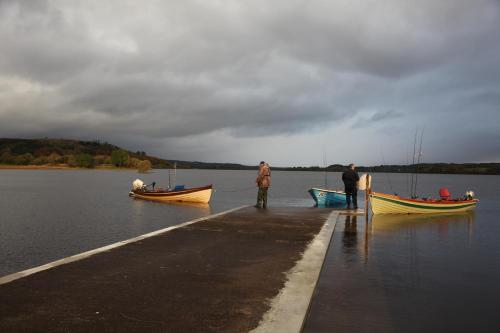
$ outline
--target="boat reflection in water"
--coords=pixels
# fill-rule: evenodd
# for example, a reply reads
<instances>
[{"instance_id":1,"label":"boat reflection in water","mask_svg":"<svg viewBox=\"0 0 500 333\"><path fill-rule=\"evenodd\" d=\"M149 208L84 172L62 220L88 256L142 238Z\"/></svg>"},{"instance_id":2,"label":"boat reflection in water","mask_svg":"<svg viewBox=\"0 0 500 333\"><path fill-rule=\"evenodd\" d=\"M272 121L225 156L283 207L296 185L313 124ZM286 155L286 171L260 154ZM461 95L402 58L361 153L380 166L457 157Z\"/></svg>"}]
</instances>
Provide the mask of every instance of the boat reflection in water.
<instances>
[{"instance_id":1,"label":"boat reflection in water","mask_svg":"<svg viewBox=\"0 0 500 333\"><path fill-rule=\"evenodd\" d=\"M146 204L149 205L155 205L184 207L189 207L198 208L201 210L206 210L208 213L210 210L210 204L206 203L197 202L181 201L145 201L138 198L133 198L134 200L134 206L139 205L141 206Z\"/></svg>"},{"instance_id":2,"label":"boat reflection in water","mask_svg":"<svg viewBox=\"0 0 500 333\"><path fill-rule=\"evenodd\" d=\"M213 213L212 208L209 204L186 202L168 202L144 200L135 198L132 201L132 225L138 226L143 225L151 225L156 224L160 228L170 225L171 223L176 224L182 222L177 220L181 217L184 217L184 220L189 220L207 216Z\"/></svg>"},{"instance_id":3,"label":"boat reflection in water","mask_svg":"<svg viewBox=\"0 0 500 333\"><path fill-rule=\"evenodd\" d=\"M417 233L424 235L437 235L438 239L447 239L451 229L455 232L463 232L467 234L466 238L469 242L472 237L475 214L472 210L470 212L442 215L444 214L426 215L419 214L393 215L372 215L368 223L365 223L365 217L360 217L361 224L358 231L358 216L354 215L346 215L344 219L344 223L342 235L342 251L347 257L345 258L349 261L362 259L367 264L368 262L371 243L375 241L389 241L392 237L394 246L405 239L411 242L415 241Z\"/></svg>"},{"instance_id":4,"label":"boat reflection in water","mask_svg":"<svg viewBox=\"0 0 500 333\"><path fill-rule=\"evenodd\" d=\"M176 201L165 202L161 201L145 201L141 199L137 198L133 198L134 200L134 208L137 207L141 207L144 205L160 205L176 207L189 207L196 208L201 211L205 211L210 214L211 208L211 207L209 203L186 202Z\"/></svg>"},{"instance_id":5,"label":"boat reflection in water","mask_svg":"<svg viewBox=\"0 0 500 333\"><path fill-rule=\"evenodd\" d=\"M467 211L469 212L442 215L444 214L428 214L386 215L372 215L369 229L372 234L382 233L404 229L438 228L439 234L446 234L449 228L455 228L460 225L461 226L466 225L469 235L472 231L472 227L475 221L475 215L474 211Z\"/></svg>"}]
</instances>

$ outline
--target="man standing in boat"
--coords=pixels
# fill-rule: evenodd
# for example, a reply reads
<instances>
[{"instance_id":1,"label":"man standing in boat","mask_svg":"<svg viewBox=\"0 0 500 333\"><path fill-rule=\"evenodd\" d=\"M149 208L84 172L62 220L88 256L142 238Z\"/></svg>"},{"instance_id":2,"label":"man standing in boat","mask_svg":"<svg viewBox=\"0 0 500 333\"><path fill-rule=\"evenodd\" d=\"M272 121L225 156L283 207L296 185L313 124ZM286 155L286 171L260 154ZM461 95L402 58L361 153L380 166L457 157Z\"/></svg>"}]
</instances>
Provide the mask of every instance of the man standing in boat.
<instances>
[{"instance_id":1,"label":"man standing in boat","mask_svg":"<svg viewBox=\"0 0 500 333\"><path fill-rule=\"evenodd\" d=\"M357 201L357 183L360 179L358 174L355 170L355 164L350 164L348 169L342 175L342 179L344 183L345 188L347 205L347 209L350 209L351 203L351 198L355 210L358 208Z\"/></svg>"},{"instance_id":2,"label":"man standing in boat","mask_svg":"<svg viewBox=\"0 0 500 333\"><path fill-rule=\"evenodd\" d=\"M258 174L256 181L258 188L257 202L255 206L257 208L267 208L267 200L268 190L270 186L271 180L271 173L269 165L262 160L259 165L259 169Z\"/></svg>"}]
</instances>

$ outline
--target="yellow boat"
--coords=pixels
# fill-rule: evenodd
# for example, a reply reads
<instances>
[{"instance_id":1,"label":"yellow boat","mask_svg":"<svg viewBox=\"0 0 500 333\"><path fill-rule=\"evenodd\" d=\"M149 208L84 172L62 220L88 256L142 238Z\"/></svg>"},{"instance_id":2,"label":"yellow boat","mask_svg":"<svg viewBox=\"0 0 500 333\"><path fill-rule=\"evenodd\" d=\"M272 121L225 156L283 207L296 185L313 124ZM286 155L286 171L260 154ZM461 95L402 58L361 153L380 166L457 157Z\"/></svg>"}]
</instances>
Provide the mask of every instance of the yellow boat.
<instances>
[{"instance_id":1,"label":"yellow boat","mask_svg":"<svg viewBox=\"0 0 500 333\"><path fill-rule=\"evenodd\" d=\"M469 211L474 209L479 201L478 199L474 199L438 200L431 200L402 198L398 196L375 192L370 192L369 196L370 204L373 214L418 214L441 213L452 213Z\"/></svg>"},{"instance_id":2,"label":"yellow boat","mask_svg":"<svg viewBox=\"0 0 500 333\"><path fill-rule=\"evenodd\" d=\"M161 189L151 190L144 188L139 188L131 190L132 191L128 194L132 197L141 199L158 201L165 202L184 202L201 203L205 204L209 203L211 197L212 191L212 184L203 187L191 188L184 188L177 190L176 189L170 190L165 190Z\"/></svg>"}]
</instances>

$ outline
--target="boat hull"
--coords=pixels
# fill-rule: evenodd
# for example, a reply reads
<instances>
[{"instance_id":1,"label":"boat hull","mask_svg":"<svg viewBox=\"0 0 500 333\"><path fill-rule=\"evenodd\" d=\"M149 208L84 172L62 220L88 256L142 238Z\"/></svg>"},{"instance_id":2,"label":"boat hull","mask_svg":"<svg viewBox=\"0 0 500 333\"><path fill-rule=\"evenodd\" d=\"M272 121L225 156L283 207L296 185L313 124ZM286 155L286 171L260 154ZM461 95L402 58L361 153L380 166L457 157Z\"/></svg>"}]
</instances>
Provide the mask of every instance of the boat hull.
<instances>
[{"instance_id":1,"label":"boat hull","mask_svg":"<svg viewBox=\"0 0 500 333\"><path fill-rule=\"evenodd\" d=\"M339 207L346 206L346 196L345 192L339 191L322 189L318 188L313 188L308 191L315 202L317 207L318 206L335 207Z\"/></svg>"},{"instance_id":2,"label":"boat hull","mask_svg":"<svg viewBox=\"0 0 500 333\"><path fill-rule=\"evenodd\" d=\"M423 214L446 213L454 213L472 210L476 207L479 200L475 199L469 200L422 200L401 198L397 196L373 192L369 194L370 204L373 214Z\"/></svg>"},{"instance_id":3,"label":"boat hull","mask_svg":"<svg viewBox=\"0 0 500 333\"><path fill-rule=\"evenodd\" d=\"M135 190L131 192L131 196L141 199L165 202L183 202L202 203L206 204L210 201L212 193L212 185L208 185L208 186L196 188L186 189L175 191L139 191Z\"/></svg>"}]
</instances>

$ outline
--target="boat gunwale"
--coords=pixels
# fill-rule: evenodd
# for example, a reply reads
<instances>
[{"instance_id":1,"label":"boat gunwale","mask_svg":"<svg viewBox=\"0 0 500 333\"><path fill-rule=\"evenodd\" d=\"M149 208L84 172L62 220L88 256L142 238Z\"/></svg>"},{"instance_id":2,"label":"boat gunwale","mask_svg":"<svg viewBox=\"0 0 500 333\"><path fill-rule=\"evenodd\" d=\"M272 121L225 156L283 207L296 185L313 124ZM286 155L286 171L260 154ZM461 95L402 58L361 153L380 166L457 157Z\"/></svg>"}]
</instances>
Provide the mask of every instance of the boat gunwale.
<instances>
[{"instance_id":1,"label":"boat gunwale","mask_svg":"<svg viewBox=\"0 0 500 333\"><path fill-rule=\"evenodd\" d=\"M173 191L162 191L158 192L148 191L141 191L133 190L132 192L137 195L148 197L164 197L175 196L184 194L188 194L201 191L208 190L212 190L213 186L213 184L211 184L206 186L181 190Z\"/></svg>"},{"instance_id":2,"label":"boat gunwale","mask_svg":"<svg viewBox=\"0 0 500 333\"><path fill-rule=\"evenodd\" d=\"M346 193L342 191L336 190L330 190L318 188L312 188L307 191L310 192L314 190L316 190L326 192L339 194L344 195L346 195Z\"/></svg>"}]
</instances>

